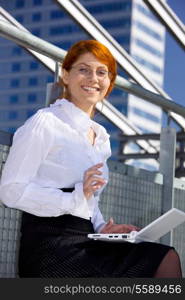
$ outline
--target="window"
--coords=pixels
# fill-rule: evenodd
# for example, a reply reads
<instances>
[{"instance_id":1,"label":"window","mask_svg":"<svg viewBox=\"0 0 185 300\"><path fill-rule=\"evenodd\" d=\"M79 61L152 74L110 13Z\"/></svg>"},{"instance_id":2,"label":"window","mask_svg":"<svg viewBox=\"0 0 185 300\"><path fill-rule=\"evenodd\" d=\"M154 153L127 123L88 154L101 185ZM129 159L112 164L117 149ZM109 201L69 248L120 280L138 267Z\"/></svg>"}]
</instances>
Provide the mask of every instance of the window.
<instances>
[{"instance_id":1,"label":"window","mask_svg":"<svg viewBox=\"0 0 185 300\"><path fill-rule=\"evenodd\" d=\"M17 14L16 19L19 23L23 23L24 21L24 17L22 15L18 15Z\"/></svg>"},{"instance_id":2,"label":"window","mask_svg":"<svg viewBox=\"0 0 185 300\"><path fill-rule=\"evenodd\" d=\"M148 27L142 23L138 21L134 21L134 24L141 30L154 38L161 41L162 40L163 40L161 35L155 31Z\"/></svg>"},{"instance_id":3,"label":"window","mask_svg":"<svg viewBox=\"0 0 185 300\"><path fill-rule=\"evenodd\" d=\"M16 46L12 48L12 55L15 55L20 56L22 52L22 49L20 47Z\"/></svg>"},{"instance_id":4,"label":"window","mask_svg":"<svg viewBox=\"0 0 185 300\"><path fill-rule=\"evenodd\" d=\"M152 12L148 9L139 4L136 4L136 6L138 10L139 11L143 14L151 19L152 19L157 22L158 22L156 18L153 13L150 13Z\"/></svg>"},{"instance_id":5,"label":"window","mask_svg":"<svg viewBox=\"0 0 185 300\"><path fill-rule=\"evenodd\" d=\"M38 84L38 79L35 77L31 77L30 79L29 77L28 85L31 86L37 86Z\"/></svg>"},{"instance_id":6,"label":"window","mask_svg":"<svg viewBox=\"0 0 185 300\"><path fill-rule=\"evenodd\" d=\"M50 28L50 33L48 34L52 35L56 35L65 34L63 33L68 34L76 32L81 32L80 26L79 28L77 25L73 25L69 24L71 25L55 26L54 26Z\"/></svg>"},{"instance_id":7,"label":"window","mask_svg":"<svg viewBox=\"0 0 185 300\"><path fill-rule=\"evenodd\" d=\"M24 6L25 1L23 0L17 0L15 4L15 7L18 8L23 8Z\"/></svg>"},{"instance_id":8,"label":"window","mask_svg":"<svg viewBox=\"0 0 185 300\"><path fill-rule=\"evenodd\" d=\"M54 77L50 75L49 76L48 75L46 79L47 83L52 82L54 81Z\"/></svg>"},{"instance_id":9,"label":"window","mask_svg":"<svg viewBox=\"0 0 185 300\"><path fill-rule=\"evenodd\" d=\"M37 62L33 61L29 63L31 64L29 65L30 69L30 70L34 70L38 69L39 65Z\"/></svg>"},{"instance_id":10,"label":"window","mask_svg":"<svg viewBox=\"0 0 185 300\"><path fill-rule=\"evenodd\" d=\"M11 67L12 71L13 72L19 72L21 69L21 64L19 63L12 63L12 69Z\"/></svg>"},{"instance_id":11,"label":"window","mask_svg":"<svg viewBox=\"0 0 185 300\"><path fill-rule=\"evenodd\" d=\"M27 118L28 118L32 116L35 112L35 110L29 110L26 112Z\"/></svg>"},{"instance_id":12,"label":"window","mask_svg":"<svg viewBox=\"0 0 185 300\"><path fill-rule=\"evenodd\" d=\"M157 49L156 49L153 47L149 45L143 41L137 38L136 40L135 38L135 43L139 46L143 48L153 54L157 56L158 57L163 57L162 53Z\"/></svg>"},{"instance_id":13,"label":"window","mask_svg":"<svg viewBox=\"0 0 185 300\"><path fill-rule=\"evenodd\" d=\"M12 104L18 103L19 99L19 96L16 94L14 94L10 96L9 99L9 103Z\"/></svg>"},{"instance_id":14,"label":"window","mask_svg":"<svg viewBox=\"0 0 185 300\"><path fill-rule=\"evenodd\" d=\"M17 128L15 127L9 127L7 131L11 133L14 133L15 132Z\"/></svg>"},{"instance_id":15,"label":"window","mask_svg":"<svg viewBox=\"0 0 185 300\"><path fill-rule=\"evenodd\" d=\"M140 108L132 107L132 111L137 115L147 119L156 123L160 123L161 119L160 121L160 118L152 114L145 111L138 109Z\"/></svg>"},{"instance_id":16,"label":"window","mask_svg":"<svg viewBox=\"0 0 185 300\"><path fill-rule=\"evenodd\" d=\"M152 63L147 60L140 57L136 55L131 56L139 63L150 70L156 73L161 74L162 72L161 68Z\"/></svg>"},{"instance_id":17,"label":"window","mask_svg":"<svg viewBox=\"0 0 185 300\"><path fill-rule=\"evenodd\" d=\"M105 20L100 23L104 26L102 27L109 28L118 28L116 27L120 28L121 26L125 28L127 27L131 27L130 26L131 23L130 18L122 18L124 17L110 20Z\"/></svg>"},{"instance_id":18,"label":"window","mask_svg":"<svg viewBox=\"0 0 185 300\"><path fill-rule=\"evenodd\" d=\"M139 126L137 125L138 130L139 129L144 133L151 133L151 130L150 130L145 127Z\"/></svg>"},{"instance_id":19,"label":"window","mask_svg":"<svg viewBox=\"0 0 185 300\"><path fill-rule=\"evenodd\" d=\"M63 49L69 49L70 45L71 47L71 42L67 41L66 42L60 41L62 42L54 42L53 44L57 46L58 47L62 48Z\"/></svg>"},{"instance_id":20,"label":"window","mask_svg":"<svg viewBox=\"0 0 185 300\"><path fill-rule=\"evenodd\" d=\"M18 115L18 112L16 111L10 111L8 115L8 119L10 120L14 120L17 119Z\"/></svg>"},{"instance_id":21,"label":"window","mask_svg":"<svg viewBox=\"0 0 185 300\"><path fill-rule=\"evenodd\" d=\"M10 87L15 88L19 87L20 85L20 80L18 79L11 79L10 83Z\"/></svg>"},{"instance_id":22,"label":"window","mask_svg":"<svg viewBox=\"0 0 185 300\"><path fill-rule=\"evenodd\" d=\"M59 10L54 10L50 12L50 19L57 19L61 18L65 16L63 12Z\"/></svg>"},{"instance_id":23,"label":"window","mask_svg":"<svg viewBox=\"0 0 185 300\"><path fill-rule=\"evenodd\" d=\"M118 42L118 43L123 44L129 44L130 40L130 36L126 35L120 35L116 37L115 37Z\"/></svg>"},{"instance_id":24,"label":"window","mask_svg":"<svg viewBox=\"0 0 185 300\"><path fill-rule=\"evenodd\" d=\"M105 5L99 4L93 6L91 5L86 6L87 10L88 10L92 13L97 13L112 12L110 13L114 12L124 10L122 11L127 11L131 9L131 1L123 3L125 2L122 1L118 2L112 1L112 3L106 3Z\"/></svg>"},{"instance_id":25,"label":"window","mask_svg":"<svg viewBox=\"0 0 185 300\"><path fill-rule=\"evenodd\" d=\"M66 29L67 26L54 26L50 28L50 35L59 35L65 33Z\"/></svg>"},{"instance_id":26,"label":"window","mask_svg":"<svg viewBox=\"0 0 185 300\"><path fill-rule=\"evenodd\" d=\"M33 5L37 6L42 5L42 0L33 0Z\"/></svg>"},{"instance_id":27,"label":"window","mask_svg":"<svg viewBox=\"0 0 185 300\"><path fill-rule=\"evenodd\" d=\"M38 13L34 13L32 16L32 20L33 22L37 22L40 21L42 16L40 12L36 12Z\"/></svg>"},{"instance_id":28,"label":"window","mask_svg":"<svg viewBox=\"0 0 185 300\"><path fill-rule=\"evenodd\" d=\"M114 105L117 110L124 114L128 113L127 112L127 105L124 105L124 102L123 104L119 103L121 104L116 104Z\"/></svg>"},{"instance_id":29,"label":"window","mask_svg":"<svg viewBox=\"0 0 185 300\"><path fill-rule=\"evenodd\" d=\"M35 93L32 93L28 94L28 102L31 103L35 103L37 100L37 95Z\"/></svg>"},{"instance_id":30,"label":"window","mask_svg":"<svg viewBox=\"0 0 185 300\"><path fill-rule=\"evenodd\" d=\"M34 28L36 29L32 29L31 32L32 34L36 36L40 36L41 33L39 28Z\"/></svg>"}]
</instances>

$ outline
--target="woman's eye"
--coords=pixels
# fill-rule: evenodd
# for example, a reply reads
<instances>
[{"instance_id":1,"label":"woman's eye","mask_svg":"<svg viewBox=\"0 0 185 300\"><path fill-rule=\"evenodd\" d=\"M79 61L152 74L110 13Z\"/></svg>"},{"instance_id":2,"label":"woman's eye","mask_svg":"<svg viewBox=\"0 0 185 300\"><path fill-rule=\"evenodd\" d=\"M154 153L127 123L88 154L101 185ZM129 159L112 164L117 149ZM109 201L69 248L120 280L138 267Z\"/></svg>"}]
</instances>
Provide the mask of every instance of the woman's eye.
<instances>
[{"instance_id":1,"label":"woman's eye","mask_svg":"<svg viewBox=\"0 0 185 300\"><path fill-rule=\"evenodd\" d=\"M84 73L88 72L88 69L86 68L80 68L79 70L80 72L84 72Z\"/></svg>"},{"instance_id":2,"label":"woman's eye","mask_svg":"<svg viewBox=\"0 0 185 300\"><path fill-rule=\"evenodd\" d=\"M105 70L99 70L98 73L100 76L105 76L109 73Z\"/></svg>"}]
</instances>

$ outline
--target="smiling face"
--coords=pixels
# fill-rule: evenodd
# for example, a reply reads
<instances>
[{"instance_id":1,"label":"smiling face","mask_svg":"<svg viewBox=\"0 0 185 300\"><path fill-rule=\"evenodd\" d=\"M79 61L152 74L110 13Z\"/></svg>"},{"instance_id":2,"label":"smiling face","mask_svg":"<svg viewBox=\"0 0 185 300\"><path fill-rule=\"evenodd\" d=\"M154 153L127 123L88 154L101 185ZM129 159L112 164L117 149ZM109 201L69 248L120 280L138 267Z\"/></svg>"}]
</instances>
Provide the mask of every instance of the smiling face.
<instances>
[{"instance_id":1,"label":"smiling face","mask_svg":"<svg viewBox=\"0 0 185 300\"><path fill-rule=\"evenodd\" d=\"M93 109L97 102L102 101L106 94L110 85L109 71L107 66L99 61L93 54L89 53L85 53L80 56L74 63L69 71L63 69L63 81L67 89L68 94L70 98L69 100L77 106L86 112L90 115Z\"/></svg>"}]
</instances>

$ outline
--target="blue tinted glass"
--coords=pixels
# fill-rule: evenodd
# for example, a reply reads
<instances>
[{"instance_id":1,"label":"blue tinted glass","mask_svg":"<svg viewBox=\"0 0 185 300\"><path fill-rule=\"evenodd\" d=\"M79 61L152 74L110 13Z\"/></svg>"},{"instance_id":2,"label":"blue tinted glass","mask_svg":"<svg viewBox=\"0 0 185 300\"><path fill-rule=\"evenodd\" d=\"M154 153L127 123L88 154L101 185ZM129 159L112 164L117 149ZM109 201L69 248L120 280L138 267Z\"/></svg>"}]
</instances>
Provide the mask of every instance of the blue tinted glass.
<instances>
[{"instance_id":1,"label":"blue tinted glass","mask_svg":"<svg viewBox=\"0 0 185 300\"><path fill-rule=\"evenodd\" d=\"M29 110L25 113L27 114L27 118L31 117L35 112L35 110Z\"/></svg>"},{"instance_id":2,"label":"blue tinted glass","mask_svg":"<svg viewBox=\"0 0 185 300\"><path fill-rule=\"evenodd\" d=\"M36 36L40 36L40 29L39 28L35 28L31 30L31 33Z\"/></svg>"},{"instance_id":3,"label":"blue tinted glass","mask_svg":"<svg viewBox=\"0 0 185 300\"><path fill-rule=\"evenodd\" d=\"M155 55L159 57L163 57L163 54L157 49L156 49L150 45L141 40L137 38L136 40L135 38L135 43L139 46L150 52Z\"/></svg>"},{"instance_id":4,"label":"blue tinted glass","mask_svg":"<svg viewBox=\"0 0 185 300\"><path fill-rule=\"evenodd\" d=\"M145 127L139 126L137 124L137 128L141 130L142 132L147 133L151 133L151 130L150 130Z\"/></svg>"},{"instance_id":5,"label":"blue tinted glass","mask_svg":"<svg viewBox=\"0 0 185 300\"><path fill-rule=\"evenodd\" d=\"M37 100L37 95L35 93L32 93L28 94L28 102L33 103L35 103Z\"/></svg>"},{"instance_id":6,"label":"blue tinted glass","mask_svg":"<svg viewBox=\"0 0 185 300\"><path fill-rule=\"evenodd\" d=\"M31 62L30 63L30 68L31 70L35 70L38 69L39 65L37 62L33 61Z\"/></svg>"},{"instance_id":7,"label":"blue tinted glass","mask_svg":"<svg viewBox=\"0 0 185 300\"><path fill-rule=\"evenodd\" d=\"M42 16L40 12L36 13L35 12L32 16L32 21L36 22L41 20L41 16Z\"/></svg>"},{"instance_id":8,"label":"blue tinted glass","mask_svg":"<svg viewBox=\"0 0 185 300\"><path fill-rule=\"evenodd\" d=\"M139 4L136 4L136 6L139 12L140 11L141 12L145 15L154 20L158 22L156 18L151 11Z\"/></svg>"},{"instance_id":9,"label":"blue tinted glass","mask_svg":"<svg viewBox=\"0 0 185 300\"><path fill-rule=\"evenodd\" d=\"M121 35L117 36L115 36L115 37L118 42L118 43L123 44L129 44L130 40L130 36L126 35L125 36Z\"/></svg>"},{"instance_id":10,"label":"blue tinted glass","mask_svg":"<svg viewBox=\"0 0 185 300\"><path fill-rule=\"evenodd\" d=\"M76 25L77 24L73 25L69 24L71 25L61 26L57 26L59 25L51 27L50 30L49 34L52 35L58 35L66 33L68 33L81 32L81 28Z\"/></svg>"},{"instance_id":11,"label":"blue tinted glass","mask_svg":"<svg viewBox=\"0 0 185 300\"><path fill-rule=\"evenodd\" d=\"M130 18L122 18L124 17L110 20L105 20L101 22L102 25L107 28L115 28L123 26L124 28L126 27L130 27L131 22Z\"/></svg>"},{"instance_id":12,"label":"blue tinted glass","mask_svg":"<svg viewBox=\"0 0 185 300\"><path fill-rule=\"evenodd\" d=\"M55 27L51 27L50 30L50 35L58 35L64 33L65 33L65 28L63 27L57 26L53 26Z\"/></svg>"},{"instance_id":13,"label":"blue tinted glass","mask_svg":"<svg viewBox=\"0 0 185 300\"><path fill-rule=\"evenodd\" d=\"M47 83L52 82L53 82L54 78L53 76L49 75L48 77L47 75L46 81L47 79Z\"/></svg>"},{"instance_id":14,"label":"blue tinted glass","mask_svg":"<svg viewBox=\"0 0 185 300\"><path fill-rule=\"evenodd\" d=\"M8 116L9 120L13 120L17 119L18 115L18 112L16 111L10 111Z\"/></svg>"},{"instance_id":15,"label":"blue tinted glass","mask_svg":"<svg viewBox=\"0 0 185 300\"><path fill-rule=\"evenodd\" d=\"M144 32L158 40L162 40L162 36L158 33L150 28L144 24L138 21L134 21L135 25Z\"/></svg>"},{"instance_id":16,"label":"blue tinted glass","mask_svg":"<svg viewBox=\"0 0 185 300\"><path fill-rule=\"evenodd\" d=\"M156 73L160 74L162 72L161 68L155 65L147 60L140 57L136 55L133 55L133 58L139 63L149 69Z\"/></svg>"},{"instance_id":17,"label":"blue tinted glass","mask_svg":"<svg viewBox=\"0 0 185 300\"><path fill-rule=\"evenodd\" d=\"M20 71L21 67L21 64L19 63L12 63L12 70L13 72L17 72Z\"/></svg>"},{"instance_id":18,"label":"blue tinted glass","mask_svg":"<svg viewBox=\"0 0 185 300\"><path fill-rule=\"evenodd\" d=\"M54 10L50 12L50 18L52 19L56 19L64 17L65 15L62 11L58 10Z\"/></svg>"},{"instance_id":19,"label":"blue tinted glass","mask_svg":"<svg viewBox=\"0 0 185 300\"><path fill-rule=\"evenodd\" d=\"M22 0L17 0L15 4L16 9L17 8L21 8L24 7L24 2L26 1Z\"/></svg>"},{"instance_id":20,"label":"blue tinted glass","mask_svg":"<svg viewBox=\"0 0 185 300\"><path fill-rule=\"evenodd\" d=\"M33 0L33 4L37 6L40 5L42 5L42 0Z\"/></svg>"},{"instance_id":21,"label":"blue tinted glass","mask_svg":"<svg viewBox=\"0 0 185 300\"><path fill-rule=\"evenodd\" d=\"M19 79L11 79L10 84L10 86L15 88L18 87L19 87L20 83Z\"/></svg>"},{"instance_id":22,"label":"blue tinted glass","mask_svg":"<svg viewBox=\"0 0 185 300\"><path fill-rule=\"evenodd\" d=\"M18 15L17 14L16 19L19 23L23 23L24 21L24 17L22 15Z\"/></svg>"},{"instance_id":23,"label":"blue tinted glass","mask_svg":"<svg viewBox=\"0 0 185 300\"><path fill-rule=\"evenodd\" d=\"M86 6L87 10L88 10L92 13L96 13L111 12L111 13L117 11L123 10L126 11L131 9L131 1L127 2L121 2L123 1L118 2L112 1L112 3L106 3L105 5L99 4L93 5L95 6L89 5Z\"/></svg>"},{"instance_id":24,"label":"blue tinted glass","mask_svg":"<svg viewBox=\"0 0 185 300\"><path fill-rule=\"evenodd\" d=\"M12 55L16 55L20 56L22 52L22 49L20 47L16 46L12 48Z\"/></svg>"},{"instance_id":25,"label":"blue tinted glass","mask_svg":"<svg viewBox=\"0 0 185 300\"><path fill-rule=\"evenodd\" d=\"M60 41L62 42L54 42L54 46L55 45L63 49L69 49L70 45L71 47L71 42L66 41L68 42L64 42Z\"/></svg>"},{"instance_id":26,"label":"blue tinted glass","mask_svg":"<svg viewBox=\"0 0 185 300\"><path fill-rule=\"evenodd\" d=\"M139 109L135 107L132 107L132 111L136 114L152 121L158 123L160 122L160 118L152 114Z\"/></svg>"},{"instance_id":27,"label":"blue tinted glass","mask_svg":"<svg viewBox=\"0 0 185 300\"><path fill-rule=\"evenodd\" d=\"M9 101L11 104L18 103L19 99L18 95L14 94L16 95L12 95L9 97Z\"/></svg>"},{"instance_id":28,"label":"blue tinted glass","mask_svg":"<svg viewBox=\"0 0 185 300\"><path fill-rule=\"evenodd\" d=\"M15 132L17 128L15 127L9 127L7 130L8 132L13 133Z\"/></svg>"},{"instance_id":29,"label":"blue tinted glass","mask_svg":"<svg viewBox=\"0 0 185 300\"><path fill-rule=\"evenodd\" d=\"M38 79L36 77L33 77L29 78L28 86L29 85L30 86L34 86L38 85Z\"/></svg>"}]
</instances>

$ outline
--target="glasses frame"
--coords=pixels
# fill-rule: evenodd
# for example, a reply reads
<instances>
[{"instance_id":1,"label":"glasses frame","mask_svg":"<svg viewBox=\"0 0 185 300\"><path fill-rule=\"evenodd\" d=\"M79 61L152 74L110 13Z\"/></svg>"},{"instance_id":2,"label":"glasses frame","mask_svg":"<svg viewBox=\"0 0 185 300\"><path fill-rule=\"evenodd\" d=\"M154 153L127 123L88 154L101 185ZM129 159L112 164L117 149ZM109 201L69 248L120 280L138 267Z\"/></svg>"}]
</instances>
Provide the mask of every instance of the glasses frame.
<instances>
[{"instance_id":1,"label":"glasses frame","mask_svg":"<svg viewBox=\"0 0 185 300\"><path fill-rule=\"evenodd\" d=\"M92 76L93 72L94 74L94 69L92 67L85 65L75 65L70 68L72 69L76 69L78 73L78 74L82 75L86 77ZM110 72L103 67L99 66L101 67L98 67L95 71L96 75L100 80L104 80L108 78L110 79L111 75L111 72ZM99 71L104 71L105 73L106 74L101 74L103 75L96 73Z\"/></svg>"}]
</instances>

